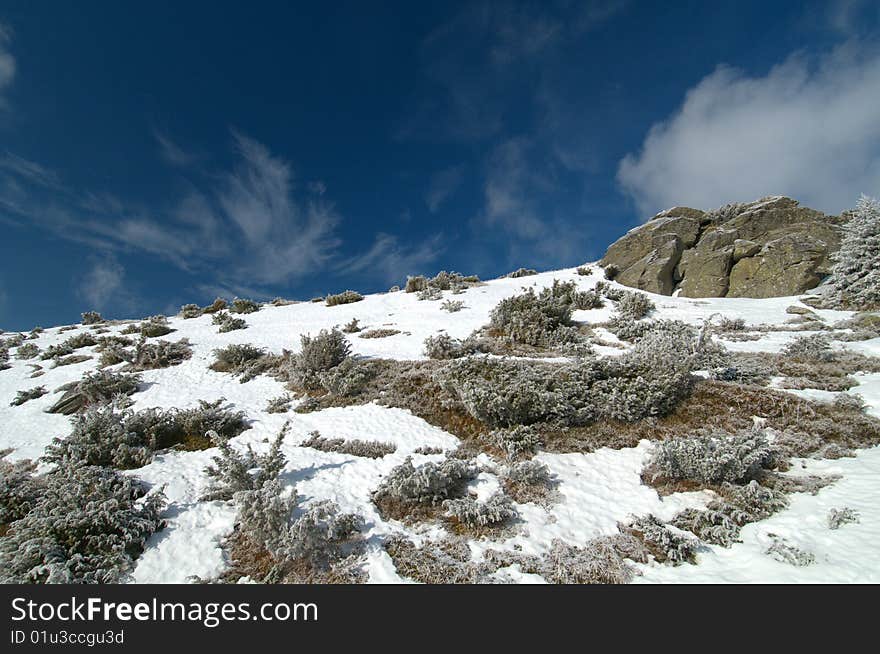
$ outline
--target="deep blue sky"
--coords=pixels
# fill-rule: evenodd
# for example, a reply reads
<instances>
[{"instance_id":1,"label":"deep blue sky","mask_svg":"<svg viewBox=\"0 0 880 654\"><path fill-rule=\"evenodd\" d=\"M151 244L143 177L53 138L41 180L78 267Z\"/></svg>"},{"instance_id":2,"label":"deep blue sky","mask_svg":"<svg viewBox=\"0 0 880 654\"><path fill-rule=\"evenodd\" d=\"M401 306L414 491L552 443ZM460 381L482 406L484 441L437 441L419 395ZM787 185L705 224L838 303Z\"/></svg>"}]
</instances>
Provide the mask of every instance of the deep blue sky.
<instances>
[{"instance_id":1,"label":"deep blue sky","mask_svg":"<svg viewBox=\"0 0 880 654\"><path fill-rule=\"evenodd\" d=\"M491 278L520 266L543 268L570 266L599 258L611 240L672 203L709 207L771 193L786 193L822 210L838 212L861 192L880 193L877 29L878 11L874 2L656 2L426 3L151 2L147 3L5 1L0 4L0 322L6 330L72 322L92 307L113 318L172 312L183 302L209 303L216 295L304 298L351 288L368 293L402 283L406 275L452 269Z\"/></svg>"}]
</instances>

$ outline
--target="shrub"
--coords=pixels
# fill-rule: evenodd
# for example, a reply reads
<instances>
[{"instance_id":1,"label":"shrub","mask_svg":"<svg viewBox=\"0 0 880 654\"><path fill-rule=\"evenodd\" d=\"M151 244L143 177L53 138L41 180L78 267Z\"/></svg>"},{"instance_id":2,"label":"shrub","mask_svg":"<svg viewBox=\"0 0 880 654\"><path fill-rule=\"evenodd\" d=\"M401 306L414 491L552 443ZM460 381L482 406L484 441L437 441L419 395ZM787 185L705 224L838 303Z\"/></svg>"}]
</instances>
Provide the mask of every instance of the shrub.
<instances>
[{"instance_id":1,"label":"shrub","mask_svg":"<svg viewBox=\"0 0 880 654\"><path fill-rule=\"evenodd\" d=\"M782 354L793 359L801 360L827 362L835 360L835 352L831 349L831 345L829 337L823 334L816 334L814 335L797 337L783 348Z\"/></svg>"},{"instance_id":2,"label":"shrub","mask_svg":"<svg viewBox=\"0 0 880 654\"><path fill-rule=\"evenodd\" d=\"M445 311L452 313L457 312L464 308L464 302L455 300L447 300L441 304L440 308Z\"/></svg>"},{"instance_id":3,"label":"shrub","mask_svg":"<svg viewBox=\"0 0 880 654\"><path fill-rule=\"evenodd\" d=\"M66 341L60 344L47 347L40 356L40 360L48 360L55 359L72 354L74 352L74 348L70 346Z\"/></svg>"},{"instance_id":4,"label":"shrub","mask_svg":"<svg viewBox=\"0 0 880 654\"><path fill-rule=\"evenodd\" d=\"M412 293L425 290L428 286L428 280L422 274L417 276L408 276L404 289L406 293Z\"/></svg>"},{"instance_id":5,"label":"shrub","mask_svg":"<svg viewBox=\"0 0 880 654\"><path fill-rule=\"evenodd\" d=\"M168 324L165 316L157 315L149 318L140 324L139 330L143 338L150 338L163 336L174 331Z\"/></svg>"},{"instance_id":6,"label":"shrub","mask_svg":"<svg viewBox=\"0 0 880 654\"><path fill-rule=\"evenodd\" d=\"M211 314L216 313L222 310L227 308L228 304L226 300L218 297L214 301L213 303L203 308L202 311L204 313Z\"/></svg>"},{"instance_id":7,"label":"shrub","mask_svg":"<svg viewBox=\"0 0 880 654\"><path fill-rule=\"evenodd\" d=\"M427 285L438 290L443 291L447 290L458 291L462 289L479 283L479 279L476 275L465 276L455 272L448 272L444 270L440 272L434 277L426 281Z\"/></svg>"},{"instance_id":8,"label":"shrub","mask_svg":"<svg viewBox=\"0 0 880 654\"><path fill-rule=\"evenodd\" d=\"M201 499L205 501L233 499L236 493L261 489L267 482L275 480L286 464L286 459L280 448L289 431L289 423L285 423L266 454L260 455L255 454L249 444L244 452L238 453L234 451L226 438L221 437L215 432L210 432L212 443L220 449L220 453L212 458L213 464L205 468L205 474L210 479L209 484Z\"/></svg>"},{"instance_id":9,"label":"shrub","mask_svg":"<svg viewBox=\"0 0 880 654\"><path fill-rule=\"evenodd\" d=\"M94 346L98 344L97 340L90 332L82 332L67 339L64 343L66 346L73 350L79 349L85 347Z\"/></svg>"},{"instance_id":10,"label":"shrub","mask_svg":"<svg viewBox=\"0 0 880 654\"><path fill-rule=\"evenodd\" d=\"M804 551L781 538L773 536L771 538L772 542L764 551L764 553L777 561L790 564L799 567L810 565L815 562L815 557L812 553Z\"/></svg>"},{"instance_id":11,"label":"shrub","mask_svg":"<svg viewBox=\"0 0 880 654\"><path fill-rule=\"evenodd\" d=\"M763 432L752 430L731 435L715 432L668 440L658 444L648 467L650 477L655 480L659 478L672 481L687 480L710 484L726 482L740 483L755 479L762 471L773 464L776 457Z\"/></svg>"},{"instance_id":12,"label":"shrub","mask_svg":"<svg viewBox=\"0 0 880 654\"><path fill-rule=\"evenodd\" d=\"M38 500L25 516L12 523L6 537L0 539L0 580L4 583L118 583L125 580L148 537L163 526L160 516L164 503L162 492L148 494L144 485L135 479L108 469L94 466L76 467L62 465L59 469L43 477Z\"/></svg>"},{"instance_id":13,"label":"shrub","mask_svg":"<svg viewBox=\"0 0 880 654\"><path fill-rule=\"evenodd\" d=\"M442 299L443 295L440 289L429 286L422 290L417 293L417 299L421 301L436 301Z\"/></svg>"},{"instance_id":14,"label":"shrub","mask_svg":"<svg viewBox=\"0 0 880 654\"><path fill-rule=\"evenodd\" d=\"M740 331L745 330L746 324L744 319L740 318L734 318L723 316L719 322L718 327L719 331L723 332Z\"/></svg>"},{"instance_id":15,"label":"shrub","mask_svg":"<svg viewBox=\"0 0 880 654\"><path fill-rule=\"evenodd\" d=\"M230 372L236 375L244 373L256 361L264 357L267 353L264 349L248 344L232 344L223 348L214 350L215 360L209 367L212 370L219 372Z\"/></svg>"},{"instance_id":16,"label":"shrub","mask_svg":"<svg viewBox=\"0 0 880 654\"><path fill-rule=\"evenodd\" d=\"M543 444L539 432L532 426L517 426L510 429L498 430L489 433L487 438L494 443L507 454L509 459L515 459L523 455L532 455L536 453L539 447Z\"/></svg>"},{"instance_id":17,"label":"shrub","mask_svg":"<svg viewBox=\"0 0 880 654\"><path fill-rule=\"evenodd\" d=\"M36 468L35 464L29 460L10 462L4 459L12 450L0 451L0 525L4 526L24 517L37 503L42 489L39 478L35 478L33 474Z\"/></svg>"},{"instance_id":18,"label":"shrub","mask_svg":"<svg viewBox=\"0 0 880 654\"><path fill-rule=\"evenodd\" d=\"M509 278L520 278L529 276L533 276L538 274L536 270L532 269L520 268L516 270L507 274L506 277Z\"/></svg>"},{"instance_id":19,"label":"shrub","mask_svg":"<svg viewBox=\"0 0 880 654\"><path fill-rule=\"evenodd\" d=\"M533 459L516 463L506 468L504 473L504 477L513 484L524 485L549 485L552 481L552 476L548 467L544 464Z\"/></svg>"},{"instance_id":20,"label":"shrub","mask_svg":"<svg viewBox=\"0 0 880 654\"><path fill-rule=\"evenodd\" d=\"M497 492L484 502L478 502L471 497L443 501L444 507L453 521L467 528L496 527L510 521L518 516L511 499L501 492Z\"/></svg>"},{"instance_id":21,"label":"shrub","mask_svg":"<svg viewBox=\"0 0 880 654\"><path fill-rule=\"evenodd\" d=\"M657 307L655 305L646 294L629 291L624 291L617 304L618 313L621 318L627 320L638 320L645 317Z\"/></svg>"},{"instance_id":22,"label":"shrub","mask_svg":"<svg viewBox=\"0 0 880 654\"><path fill-rule=\"evenodd\" d=\"M92 325L101 323L105 322L103 318L100 313L93 311L89 311L81 314L81 324L86 325Z\"/></svg>"},{"instance_id":23,"label":"shrub","mask_svg":"<svg viewBox=\"0 0 880 654\"><path fill-rule=\"evenodd\" d=\"M317 372L315 377L318 385L332 395L339 397L351 397L359 394L376 374L376 368L374 362L364 362L348 357L340 364L328 370Z\"/></svg>"},{"instance_id":24,"label":"shrub","mask_svg":"<svg viewBox=\"0 0 880 654\"><path fill-rule=\"evenodd\" d=\"M592 273L591 269L585 266L581 266L576 269L576 273L580 276L588 276Z\"/></svg>"},{"instance_id":25,"label":"shrub","mask_svg":"<svg viewBox=\"0 0 880 654\"><path fill-rule=\"evenodd\" d=\"M347 290L338 294L328 294L326 298L326 304L328 307L357 302L361 301L365 298L361 294L351 290Z\"/></svg>"},{"instance_id":26,"label":"shrub","mask_svg":"<svg viewBox=\"0 0 880 654\"><path fill-rule=\"evenodd\" d=\"M613 281L618 275L620 271L618 266L615 264L610 264L604 268L604 277L606 280Z\"/></svg>"},{"instance_id":27,"label":"shrub","mask_svg":"<svg viewBox=\"0 0 880 654\"><path fill-rule=\"evenodd\" d=\"M39 398L48 393L43 385L24 391L18 391L16 397L10 404L10 406L19 406L30 400Z\"/></svg>"},{"instance_id":28,"label":"shrub","mask_svg":"<svg viewBox=\"0 0 880 654\"><path fill-rule=\"evenodd\" d=\"M463 496L468 481L476 477L477 469L472 463L456 459L447 459L440 463L428 462L418 467L413 466L411 458L407 457L403 463L391 470L380 486L372 495L374 503L383 510L392 509L397 506L407 507L420 504L437 505L447 499Z\"/></svg>"},{"instance_id":29,"label":"shrub","mask_svg":"<svg viewBox=\"0 0 880 654\"><path fill-rule=\"evenodd\" d=\"M187 338L174 342L160 340L148 344L143 337L136 345L129 361L133 370L138 371L163 368L178 365L192 357L192 349Z\"/></svg>"},{"instance_id":30,"label":"shrub","mask_svg":"<svg viewBox=\"0 0 880 654\"><path fill-rule=\"evenodd\" d=\"M504 299L492 310L489 327L490 331L511 342L539 347L555 346L577 340L577 332L571 326L571 316L572 306L570 294L564 292L558 293L559 285L554 281L554 288L545 288L537 295L531 287L525 293Z\"/></svg>"},{"instance_id":31,"label":"shrub","mask_svg":"<svg viewBox=\"0 0 880 654\"><path fill-rule=\"evenodd\" d=\"M356 333L362 331L362 327L359 326L359 320L356 318L354 318L344 326L341 331L347 334Z\"/></svg>"},{"instance_id":32,"label":"shrub","mask_svg":"<svg viewBox=\"0 0 880 654\"><path fill-rule=\"evenodd\" d=\"M127 396L136 392L141 381L141 376L134 374L126 374L108 371L87 372L80 381L65 385L60 388L64 393L61 398L46 412L70 415L96 404L106 403L121 396Z\"/></svg>"},{"instance_id":33,"label":"shrub","mask_svg":"<svg viewBox=\"0 0 880 654\"><path fill-rule=\"evenodd\" d=\"M300 447L307 447L326 452L333 452L368 458L381 458L395 452L397 447L391 443L377 442L371 442L359 440L346 440L341 438L329 439L320 436L320 432L314 431L309 433L309 438L301 443Z\"/></svg>"},{"instance_id":34,"label":"shrub","mask_svg":"<svg viewBox=\"0 0 880 654\"><path fill-rule=\"evenodd\" d=\"M268 413L286 413L290 408L293 398L288 394L270 399L265 410Z\"/></svg>"},{"instance_id":35,"label":"shrub","mask_svg":"<svg viewBox=\"0 0 880 654\"><path fill-rule=\"evenodd\" d=\"M212 320L212 324L219 325L218 333L226 333L233 331L247 328L247 323L244 319L231 316L228 312L222 310L213 315Z\"/></svg>"},{"instance_id":36,"label":"shrub","mask_svg":"<svg viewBox=\"0 0 880 654\"><path fill-rule=\"evenodd\" d=\"M469 339L464 341L453 338L446 333L442 333L437 336L426 338L424 342L425 346L425 354L431 359L443 360L460 358L476 352L476 347L474 342Z\"/></svg>"},{"instance_id":37,"label":"shrub","mask_svg":"<svg viewBox=\"0 0 880 654\"><path fill-rule=\"evenodd\" d=\"M214 436L226 439L236 436L247 428L244 413L233 411L219 400L212 403L201 401L199 407L183 410L146 409L136 412L113 405L91 407L75 418L72 432L67 438L56 438L46 449L45 459L50 462L134 468L141 467L151 462L155 451L182 444L189 449L204 449L212 444L207 432L214 432Z\"/></svg>"},{"instance_id":38,"label":"shrub","mask_svg":"<svg viewBox=\"0 0 880 654\"><path fill-rule=\"evenodd\" d=\"M182 318L187 319L191 319L200 317L203 313L203 309L196 304L185 304L181 306L179 314Z\"/></svg>"},{"instance_id":39,"label":"shrub","mask_svg":"<svg viewBox=\"0 0 880 654\"><path fill-rule=\"evenodd\" d=\"M621 534L598 538L588 542L585 547L581 548L567 544L557 539L552 542L551 549L541 561L540 572L548 582L559 584L620 584L629 583L634 575L634 569L624 560L635 556L639 562L646 560L644 549L633 537Z\"/></svg>"},{"instance_id":40,"label":"shrub","mask_svg":"<svg viewBox=\"0 0 880 654\"><path fill-rule=\"evenodd\" d=\"M829 512L827 520L829 529L834 530L839 529L842 525L850 523L857 523L861 520L858 512L848 507L844 507L841 509L832 508Z\"/></svg>"},{"instance_id":41,"label":"shrub","mask_svg":"<svg viewBox=\"0 0 880 654\"><path fill-rule=\"evenodd\" d=\"M695 562L699 542L690 537L674 531L653 515L635 519L630 525L621 527L622 532L631 534L643 542L648 550L659 563L669 562L675 565Z\"/></svg>"},{"instance_id":42,"label":"shrub","mask_svg":"<svg viewBox=\"0 0 880 654\"><path fill-rule=\"evenodd\" d=\"M325 372L339 365L350 355L351 347L345 335L336 328L329 331L323 329L315 336L301 335L301 351L293 361L293 368L291 372L295 381L304 387L313 390L320 387L319 373Z\"/></svg>"},{"instance_id":43,"label":"shrub","mask_svg":"<svg viewBox=\"0 0 880 654\"><path fill-rule=\"evenodd\" d=\"M58 357L54 359L54 368L81 363L92 358L90 355L79 355L75 354L64 357Z\"/></svg>"},{"instance_id":44,"label":"shrub","mask_svg":"<svg viewBox=\"0 0 880 654\"><path fill-rule=\"evenodd\" d=\"M359 337L366 339L370 339L385 338L396 335L401 333L399 329L379 328L377 329L372 329L362 332Z\"/></svg>"},{"instance_id":45,"label":"shrub","mask_svg":"<svg viewBox=\"0 0 880 654\"><path fill-rule=\"evenodd\" d=\"M18 347L15 355L17 359L24 360L32 359L39 355L41 349L35 344L29 342Z\"/></svg>"},{"instance_id":46,"label":"shrub","mask_svg":"<svg viewBox=\"0 0 880 654\"><path fill-rule=\"evenodd\" d=\"M231 313L247 314L259 311L262 305L252 300L235 297L229 309Z\"/></svg>"}]
</instances>

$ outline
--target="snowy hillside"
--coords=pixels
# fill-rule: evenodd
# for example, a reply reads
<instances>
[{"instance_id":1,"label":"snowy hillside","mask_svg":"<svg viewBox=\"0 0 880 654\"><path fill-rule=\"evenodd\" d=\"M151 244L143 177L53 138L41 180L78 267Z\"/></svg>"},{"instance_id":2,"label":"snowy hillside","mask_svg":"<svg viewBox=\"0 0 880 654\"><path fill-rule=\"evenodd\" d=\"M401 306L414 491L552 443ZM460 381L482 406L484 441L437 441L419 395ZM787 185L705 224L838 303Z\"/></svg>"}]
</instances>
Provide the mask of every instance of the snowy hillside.
<instances>
[{"instance_id":1,"label":"snowy hillside","mask_svg":"<svg viewBox=\"0 0 880 654\"><path fill-rule=\"evenodd\" d=\"M459 446L460 438L402 408L352 401L307 412L295 411L305 398L295 396L287 411L267 413L267 402L291 392L271 374L259 374L243 384L239 376L210 369L217 349L233 344L253 344L277 355L300 350L300 337L343 326L356 318L363 330L345 335L356 358L425 361L425 339L443 333L460 340L488 324L495 305L526 287L546 288L555 280L575 282L579 291L592 290L602 277L601 267L591 266L511 279L495 279L431 301L403 291L366 296L363 300L335 306L314 302L262 306L258 311L241 315L248 327L220 334L210 315L167 318L171 330L162 340L188 339L193 355L177 365L141 371L139 389L130 395L131 409L196 407L199 400L224 400L248 419L250 426L230 441L236 452L248 445L263 454L287 421L290 426L281 446L286 462L279 478L284 487L294 488L302 508L331 499L340 512L358 514L365 544L356 564L370 583L409 582L386 547L390 537L399 535L416 546L433 541L465 543L475 565L487 556L511 558L485 575L485 580L542 583L544 576L523 562L549 555L555 541L580 548L594 539L619 533L619 525L651 514L666 524L687 508L703 510L719 496L713 489L682 486L662 489L645 482L642 473L658 444L643 438L635 446L588 448L539 447L534 459L548 467L554 487L544 500L512 502L514 517L497 530L455 530L441 510L420 519L397 519L379 510L371 495L394 468L411 456L413 465L442 461ZM701 542L693 562L676 565L655 559L626 561L638 582L880 582L880 449L873 446L835 458L795 457L775 474L782 478L814 475L834 481L809 491L799 488L788 492L788 505L768 517L746 523L730 547ZM164 486L167 503L162 514L167 524L148 538L144 551L135 559L132 582L184 582L194 576L209 580L225 573L231 562L226 540L236 523L237 508L233 500L202 501L210 480L204 471L219 451L215 448L158 451L147 466L123 471L155 487ZM745 328L714 332L713 339L732 353L778 353L796 338L827 331L833 351L846 350L868 356L880 356L880 338L834 339L855 331L840 324L853 316L851 312L811 309L794 297L763 299L695 299L649 295L656 307L649 320L678 320L700 327L706 320L743 319ZM90 359L56 367L50 359L16 357L19 346L9 345L8 369L0 370L0 450L11 449L5 460L39 459L55 438L70 434L72 416L45 412L62 397L56 390L99 367L96 345L75 350ZM616 312L616 301L607 300L601 308L574 310L575 325L591 332L593 353L603 357L619 357L634 346L604 327ZM478 472L467 488L482 503L503 487L504 460L487 449L473 457ZM375 458L300 446L316 430L325 438L389 443L395 451ZM122 333L131 323L116 321L95 326L47 329L22 342L45 350L81 333L109 336ZM866 414L880 418L880 373L856 371L850 375L859 383L847 393L863 396ZM801 384L785 393L828 405L842 392ZM857 513L857 520L830 529L829 512L848 508ZM44 385L47 394L12 406L18 392ZM441 308L445 300L460 300L464 306L454 313ZM801 320L791 307L811 312L813 329ZM536 359L565 362L566 354L553 351ZM362 337L376 328L398 331L383 337ZM765 387L785 386L777 375ZM121 362L107 368L115 371L127 365Z\"/></svg>"}]
</instances>

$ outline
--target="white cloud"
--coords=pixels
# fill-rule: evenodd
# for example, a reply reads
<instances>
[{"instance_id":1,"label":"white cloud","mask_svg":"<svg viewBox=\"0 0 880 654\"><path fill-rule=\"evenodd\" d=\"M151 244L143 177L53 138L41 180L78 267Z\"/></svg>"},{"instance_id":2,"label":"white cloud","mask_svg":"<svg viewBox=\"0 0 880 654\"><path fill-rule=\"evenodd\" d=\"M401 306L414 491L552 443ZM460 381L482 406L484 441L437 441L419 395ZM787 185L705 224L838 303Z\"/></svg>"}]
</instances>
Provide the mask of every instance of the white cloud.
<instances>
[{"instance_id":1,"label":"white cloud","mask_svg":"<svg viewBox=\"0 0 880 654\"><path fill-rule=\"evenodd\" d=\"M125 272L123 267L113 258L94 259L92 267L89 271L79 282L77 291L79 296L88 302L90 310L100 310L105 308L111 300L129 296L124 287L124 280Z\"/></svg>"},{"instance_id":2,"label":"white cloud","mask_svg":"<svg viewBox=\"0 0 880 654\"><path fill-rule=\"evenodd\" d=\"M425 196L425 202L428 208L431 213L436 213L444 202L452 196L462 183L464 178L464 169L462 165L450 167L442 170L432 175L428 190Z\"/></svg>"},{"instance_id":3,"label":"white cloud","mask_svg":"<svg viewBox=\"0 0 880 654\"><path fill-rule=\"evenodd\" d=\"M16 73L16 61L12 54L8 51L8 46L11 40L11 29L2 23L0 23L0 107L4 104L3 92L12 84Z\"/></svg>"},{"instance_id":4,"label":"white cloud","mask_svg":"<svg viewBox=\"0 0 880 654\"><path fill-rule=\"evenodd\" d=\"M880 189L880 51L852 41L815 61L796 53L761 77L751 77L739 70L722 65L688 92L682 106L667 120L652 126L639 153L627 155L620 163L617 181L634 198L644 217L675 204L709 208L733 201L746 201L773 194L791 195L807 206L834 213L853 205L861 192L877 194Z\"/></svg>"},{"instance_id":5,"label":"white cloud","mask_svg":"<svg viewBox=\"0 0 880 654\"><path fill-rule=\"evenodd\" d=\"M196 156L184 150L165 133L155 130L154 135L159 145L160 154L165 161L170 164L177 167L186 167L196 162Z\"/></svg>"},{"instance_id":6,"label":"white cloud","mask_svg":"<svg viewBox=\"0 0 880 654\"><path fill-rule=\"evenodd\" d=\"M340 272L347 274L357 273L391 282L401 283L406 275L424 273L426 265L437 259L443 251L441 235L436 235L417 246L402 246L394 235L379 233L368 251L350 259Z\"/></svg>"}]
</instances>

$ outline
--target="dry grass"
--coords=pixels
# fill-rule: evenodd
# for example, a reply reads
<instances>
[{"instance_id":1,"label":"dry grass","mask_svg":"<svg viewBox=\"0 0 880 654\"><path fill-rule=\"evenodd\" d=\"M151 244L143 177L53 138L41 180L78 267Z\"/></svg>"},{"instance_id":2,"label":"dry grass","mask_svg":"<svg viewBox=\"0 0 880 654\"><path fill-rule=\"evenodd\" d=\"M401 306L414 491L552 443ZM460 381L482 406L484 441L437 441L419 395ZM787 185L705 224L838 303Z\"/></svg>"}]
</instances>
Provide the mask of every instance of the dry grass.
<instances>
[{"instance_id":1,"label":"dry grass","mask_svg":"<svg viewBox=\"0 0 880 654\"><path fill-rule=\"evenodd\" d=\"M400 330L392 329L379 328L377 329L373 329L362 332L359 336L360 338L369 339L384 338L396 335L402 333Z\"/></svg>"}]
</instances>

